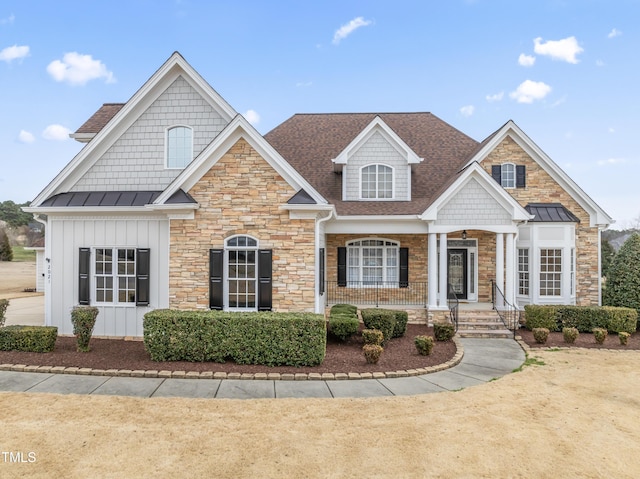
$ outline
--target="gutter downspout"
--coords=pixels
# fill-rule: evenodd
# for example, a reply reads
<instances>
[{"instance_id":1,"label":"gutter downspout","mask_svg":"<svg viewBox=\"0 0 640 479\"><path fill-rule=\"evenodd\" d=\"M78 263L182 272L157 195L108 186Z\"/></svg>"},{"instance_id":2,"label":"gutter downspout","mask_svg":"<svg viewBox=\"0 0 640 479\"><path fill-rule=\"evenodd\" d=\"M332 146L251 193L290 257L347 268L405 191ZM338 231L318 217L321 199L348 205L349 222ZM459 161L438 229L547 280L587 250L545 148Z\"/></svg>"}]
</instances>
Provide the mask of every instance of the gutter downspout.
<instances>
[{"instance_id":1,"label":"gutter downspout","mask_svg":"<svg viewBox=\"0 0 640 479\"><path fill-rule=\"evenodd\" d=\"M38 222L44 225L45 229L45 233L44 237L45 241L45 248L44 255L45 259L44 270L44 326L51 326L51 256L50 235L50 231L48 219L44 219L37 213L33 213L33 218Z\"/></svg>"},{"instance_id":2,"label":"gutter downspout","mask_svg":"<svg viewBox=\"0 0 640 479\"><path fill-rule=\"evenodd\" d=\"M324 314L324 307L327 301L323 301L326 294L326 292L321 297L319 293L320 289L319 279L320 271L320 261L324 261L326 259L319 257L320 241L320 225L325 222L331 219L335 213L335 209L331 209L328 215L322 218L316 219L315 230L315 272L316 285L315 292L315 309L317 314ZM326 273L326 262L325 264L325 275ZM325 257L326 257L326 246L325 248Z\"/></svg>"}]
</instances>

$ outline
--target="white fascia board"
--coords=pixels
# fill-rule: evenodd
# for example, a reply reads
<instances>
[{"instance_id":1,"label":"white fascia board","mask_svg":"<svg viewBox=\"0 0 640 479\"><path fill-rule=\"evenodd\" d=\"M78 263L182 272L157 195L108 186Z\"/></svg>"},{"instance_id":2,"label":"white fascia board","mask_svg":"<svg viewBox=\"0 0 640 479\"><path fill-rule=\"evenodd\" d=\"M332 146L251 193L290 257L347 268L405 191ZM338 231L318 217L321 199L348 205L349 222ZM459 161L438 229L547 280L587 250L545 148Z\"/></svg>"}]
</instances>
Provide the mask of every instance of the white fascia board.
<instances>
[{"instance_id":1,"label":"white fascia board","mask_svg":"<svg viewBox=\"0 0 640 479\"><path fill-rule=\"evenodd\" d=\"M325 232L329 234L423 234L428 233L428 225L416 215L399 215L395 216L375 215L359 215L357 216L342 216L329 220L326 224Z\"/></svg>"},{"instance_id":2,"label":"white fascia board","mask_svg":"<svg viewBox=\"0 0 640 479\"><path fill-rule=\"evenodd\" d=\"M527 221L533 218L520 204L499 185L493 179L476 161L465 168L461 174L429 208L420 216L423 221L436 221L439 210L459 192L464 188L471 178L475 178L482 187L507 211L511 214L513 221Z\"/></svg>"},{"instance_id":3,"label":"white fascia board","mask_svg":"<svg viewBox=\"0 0 640 479\"><path fill-rule=\"evenodd\" d=\"M83 143L87 143L91 140L96 136L96 133L70 133L69 136L70 138L74 139L79 142Z\"/></svg>"},{"instance_id":4,"label":"white fascia board","mask_svg":"<svg viewBox=\"0 0 640 479\"><path fill-rule=\"evenodd\" d=\"M279 209L293 211L330 211L334 210L334 206L329 204L287 204L280 205Z\"/></svg>"},{"instance_id":5,"label":"white fascia board","mask_svg":"<svg viewBox=\"0 0 640 479\"><path fill-rule=\"evenodd\" d=\"M589 213L591 226L606 226L611 224L615 221L583 190L556 163L510 119L473 158L468 162L467 166L475 162L479 163L483 160L508 136L513 140L559 184L577 201L579 205Z\"/></svg>"},{"instance_id":6,"label":"white fascia board","mask_svg":"<svg viewBox=\"0 0 640 479\"><path fill-rule=\"evenodd\" d=\"M196 203L182 203L178 204L151 204L145 205L145 208L155 211L181 211L179 210L189 211L198 210L200 207L200 205Z\"/></svg>"},{"instance_id":7,"label":"white fascia board","mask_svg":"<svg viewBox=\"0 0 640 479\"><path fill-rule=\"evenodd\" d=\"M24 208L23 210L28 213L54 215L75 214L113 214L115 215L124 213L126 214L135 213L140 214L149 213L147 206L125 206L115 207L95 206L93 207L79 206L77 207L34 207Z\"/></svg>"},{"instance_id":8,"label":"white fascia board","mask_svg":"<svg viewBox=\"0 0 640 479\"><path fill-rule=\"evenodd\" d=\"M319 204L327 204L326 200L258 133L243 116L238 114L200 154L196 159L183 170L155 201L154 204L162 204L180 188L187 192L220 160L239 139L244 138L276 172L282 176L295 191L303 189Z\"/></svg>"},{"instance_id":9,"label":"white fascia board","mask_svg":"<svg viewBox=\"0 0 640 479\"><path fill-rule=\"evenodd\" d=\"M409 164L421 163L424 159L419 157L383 120L377 115L356 137L332 162L336 165L342 165L347 164L348 158L364 144L376 131L380 132L391 145L406 159Z\"/></svg>"},{"instance_id":10,"label":"white fascia board","mask_svg":"<svg viewBox=\"0 0 640 479\"><path fill-rule=\"evenodd\" d=\"M37 205L58 192L67 190L81 178L86 172L166 89L180 76L193 86L209 103L213 107L230 121L237 114L184 59L179 53L175 52L146 82L96 135L63 169L45 188L34 200L33 204Z\"/></svg>"},{"instance_id":11,"label":"white fascia board","mask_svg":"<svg viewBox=\"0 0 640 479\"><path fill-rule=\"evenodd\" d=\"M471 224L457 225L441 225L429 224L428 233L450 233L463 230L476 230L497 233L511 233L518 234L518 224L498 225L477 224L479 225Z\"/></svg>"}]
</instances>

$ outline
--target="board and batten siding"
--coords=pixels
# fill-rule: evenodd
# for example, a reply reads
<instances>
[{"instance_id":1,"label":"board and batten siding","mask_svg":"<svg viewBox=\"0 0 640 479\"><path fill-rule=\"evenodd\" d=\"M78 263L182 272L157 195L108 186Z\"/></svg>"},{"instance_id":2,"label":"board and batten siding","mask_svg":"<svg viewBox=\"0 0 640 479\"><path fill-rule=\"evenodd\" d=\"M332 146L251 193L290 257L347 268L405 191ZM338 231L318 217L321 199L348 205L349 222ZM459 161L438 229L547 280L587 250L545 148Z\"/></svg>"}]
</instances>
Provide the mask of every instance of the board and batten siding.
<instances>
[{"instance_id":1,"label":"board and batten siding","mask_svg":"<svg viewBox=\"0 0 640 479\"><path fill-rule=\"evenodd\" d=\"M79 247L91 247L91 305L99 306L99 312L93 334L95 336L121 337L128 336L141 337L143 333L143 317L145 313L154 309L168 308L168 290L169 220L165 218L131 217L87 218L57 218L50 215L49 222L51 269L50 284L51 309L49 317L50 325L58 327L58 334L65 335L73 334L70 313L73 307L78 305L79 273ZM95 282L94 277L95 247L150 248L150 305L146 307L131 305L121 306L95 305Z\"/></svg>"}]
</instances>

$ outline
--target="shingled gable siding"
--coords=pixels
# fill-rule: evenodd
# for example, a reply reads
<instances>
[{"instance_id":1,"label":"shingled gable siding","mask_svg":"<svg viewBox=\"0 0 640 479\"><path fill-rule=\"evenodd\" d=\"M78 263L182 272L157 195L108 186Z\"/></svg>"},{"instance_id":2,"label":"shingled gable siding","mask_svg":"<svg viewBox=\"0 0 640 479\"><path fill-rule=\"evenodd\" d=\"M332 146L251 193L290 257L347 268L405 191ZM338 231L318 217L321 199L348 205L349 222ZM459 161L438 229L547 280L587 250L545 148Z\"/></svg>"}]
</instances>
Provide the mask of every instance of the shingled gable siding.
<instances>
[{"instance_id":1,"label":"shingled gable siding","mask_svg":"<svg viewBox=\"0 0 640 479\"><path fill-rule=\"evenodd\" d=\"M511 216L473 177L458 193L445 204L439 212L436 224L460 225L463 229L465 225L472 223L477 225L481 224L490 225L511 224Z\"/></svg>"},{"instance_id":2,"label":"shingled gable siding","mask_svg":"<svg viewBox=\"0 0 640 479\"><path fill-rule=\"evenodd\" d=\"M182 170L165 168L165 132L167 127L179 124L193 127L194 157L198 155L226 125L225 120L180 76L132 125L105 153L74 186L70 191L151 190L163 190Z\"/></svg>"},{"instance_id":3,"label":"shingled gable siding","mask_svg":"<svg viewBox=\"0 0 640 479\"><path fill-rule=\"evenodd\" d=\"M588 213L547 173L514 141L510 138L506 138L488 156L481 164L490 174L492 165L496 165L508 162L526 166L526 188L506 189L522 206L532 203L561 203L581 220L576 226L576 248L577 278L576 299L577 305L593 305L598 303L598 227L590 227L590 219Z\"/></svg>"},{"instance_id":4,"label":"shingled gable siding","mask_svg":"<svg viewBox=\"0 0 640 479\"><path fill-rule=\"evenodd\" d=\"M273 298L272 305L274 311L315 311L315 249L314 220L293 220L289 218L289 212L279 209L295 192L247 142L240 139L201 179L189 192L200 205L193 220L172 220L170 231L170 258L169 289L170 307L181 309L207 309L209 305L209 249L214 248L224 249L224 240L233 235L246 234L258 239L260 249L271 249L273 256Z\"/></svg>"},{"instance_id":5,"label":"shingled gable siding","mask_svg":"<svg viewBox=\"0 0 640 479\"><path fill-rule=\"evenodd\" d=\"M394 171L394 182L395 200L404 200L408 199L408 166L407 162L380 132L375 132L362 147L358 149L352 157L348 159L348 163L345 168L346 173L343 173L343 177L346 182L346 200L360 200L360 169L364 166L372 164L384 164L392 167Z\"/></svg>"}]
</instances>

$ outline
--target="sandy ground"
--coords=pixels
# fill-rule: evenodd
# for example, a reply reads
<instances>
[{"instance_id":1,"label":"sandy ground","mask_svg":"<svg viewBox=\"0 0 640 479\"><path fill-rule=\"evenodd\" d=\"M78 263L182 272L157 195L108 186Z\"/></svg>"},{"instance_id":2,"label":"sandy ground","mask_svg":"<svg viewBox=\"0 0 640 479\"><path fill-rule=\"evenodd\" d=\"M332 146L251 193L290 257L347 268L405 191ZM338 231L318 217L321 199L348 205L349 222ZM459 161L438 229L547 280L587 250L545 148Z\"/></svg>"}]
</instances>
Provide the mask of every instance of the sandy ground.
<instances>
[{"instance_id":1,"label":"sandy ground","mask_svg":"<svg viewBox=\"0 0 640 479\"><path fill-rule=\"evenodd\" d=\"M144 399L116 397L0 393L0 409L2 413L0 477L155 477L282 478L373 477L416 478L428 477L617 478L637 477L640 466L640 355L637 351L533 351L532 356L545 365L531 365L518 372L489 383L459 391L411 397L364 399L302 399L252 400ZM11 453L25 462L10 462Z\"/></svg>"},{"instance_id":2,"label":"sandy ground","mask_svg":"<svg viewBox=\"0 0 640 479\"><path fill-rule=\"evenodd\" d=\"M8 262L0 261L0 299L7 299L39 295L43 293L25 293L24 288L36 288L36 266L35 261L31 262Z\"/></svg>"}]
</instances>

